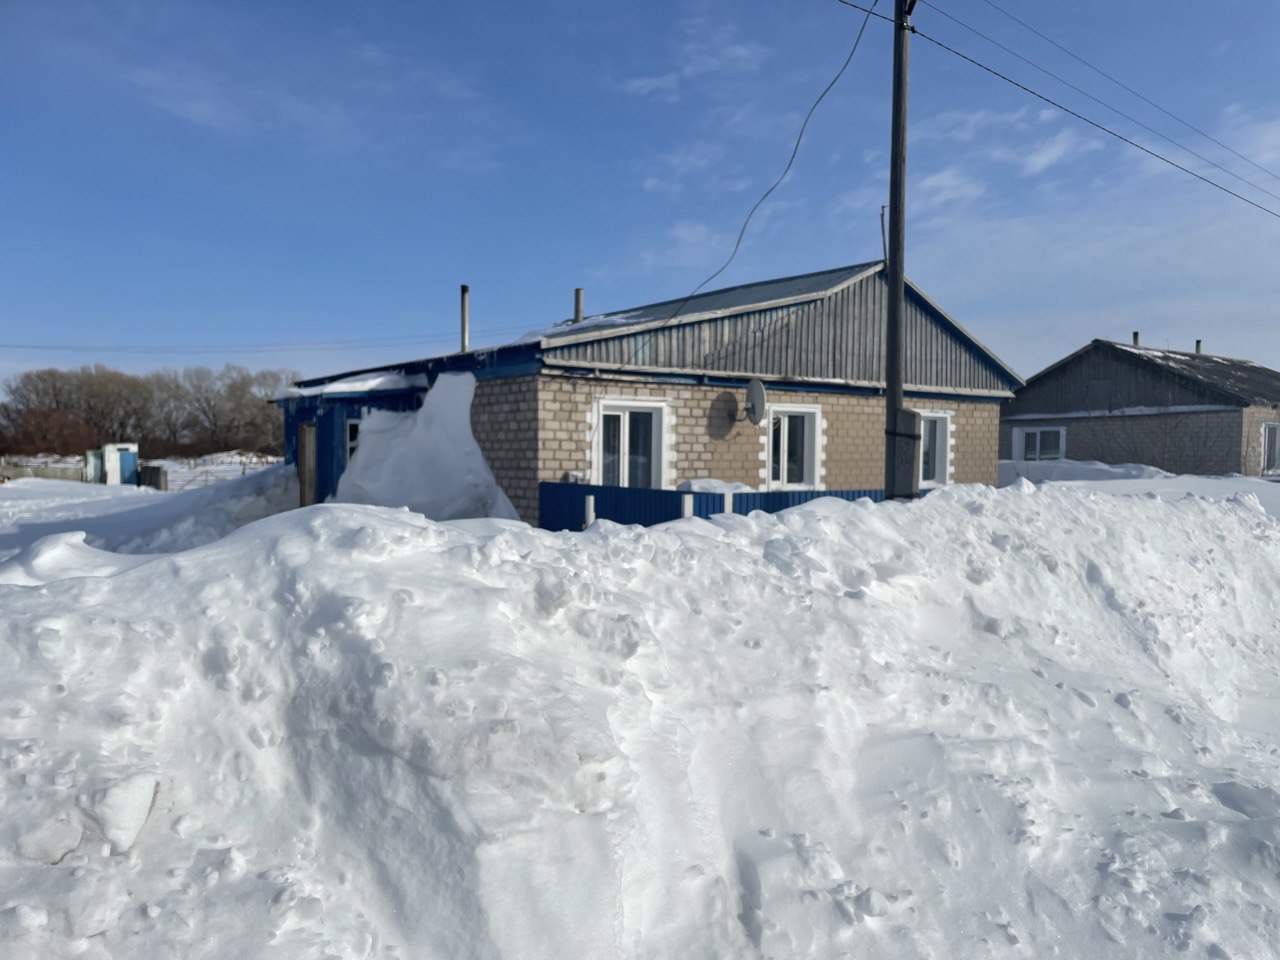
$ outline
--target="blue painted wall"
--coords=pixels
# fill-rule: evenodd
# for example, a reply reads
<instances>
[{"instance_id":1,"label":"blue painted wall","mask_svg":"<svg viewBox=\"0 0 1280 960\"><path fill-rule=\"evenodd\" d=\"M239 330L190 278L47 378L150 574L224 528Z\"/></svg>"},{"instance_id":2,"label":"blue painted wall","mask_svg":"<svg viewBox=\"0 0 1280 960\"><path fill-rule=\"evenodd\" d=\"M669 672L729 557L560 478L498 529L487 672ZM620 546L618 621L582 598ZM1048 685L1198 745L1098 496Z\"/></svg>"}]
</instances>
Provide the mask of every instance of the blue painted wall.
<instances>
[{"instance_id":1,"label":"blue painted wall","mask_svg":"<svg viewBox=\"0 0 1280 960\"><path fill-rule=\"evenodd\" d=\"M285 461L297 465L297 439L299 427L305 423L314 423L316 427L316 502L324 502L334 494L346 466L347 428L348 421L362 419L366 410L401 412L416 410L421 404L422 390L388 393L374 393L291 398L278 402L283 409L285 433Z\"/></svg>"}]
</instances>

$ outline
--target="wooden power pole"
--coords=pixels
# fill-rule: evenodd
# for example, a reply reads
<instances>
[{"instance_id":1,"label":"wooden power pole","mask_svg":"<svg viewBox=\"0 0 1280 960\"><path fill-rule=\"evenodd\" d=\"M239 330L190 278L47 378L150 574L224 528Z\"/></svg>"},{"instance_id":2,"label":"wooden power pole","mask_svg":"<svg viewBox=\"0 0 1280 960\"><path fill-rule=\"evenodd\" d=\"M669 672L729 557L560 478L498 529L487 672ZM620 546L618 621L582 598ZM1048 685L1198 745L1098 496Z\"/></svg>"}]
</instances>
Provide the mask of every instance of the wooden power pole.
<instances>
[{"instance_id":1,"label":"wooden power pole","mask_svg":"<svg viewBox=\"0 0 1280 960\"><path fill-rule=\"evenodd\" d=\"M885 370L886 382L885 499L915 498L919 492L920 415L904 408L905 250L906 154L908 75L908 45L910 33L910 17L917 0L895 0L889 230L886 271L889 288L887 319Z\"/></svg>"}]
</instances>

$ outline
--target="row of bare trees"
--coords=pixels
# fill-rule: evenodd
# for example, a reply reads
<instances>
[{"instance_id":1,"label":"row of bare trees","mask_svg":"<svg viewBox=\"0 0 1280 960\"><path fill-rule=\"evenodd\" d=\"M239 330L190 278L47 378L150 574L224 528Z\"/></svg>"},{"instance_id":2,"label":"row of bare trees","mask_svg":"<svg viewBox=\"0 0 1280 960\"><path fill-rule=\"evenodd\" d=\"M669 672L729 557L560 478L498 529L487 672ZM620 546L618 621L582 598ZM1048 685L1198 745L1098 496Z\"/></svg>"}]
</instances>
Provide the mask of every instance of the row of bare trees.
<instances>
[{"instance_id":1,"label":"row of bare trees","mask_svg":"<svg viewBox=\"0 0 1280 960\"><path fill-rule=\"evenodd\" d=\"M0 410L0 453L15 454L53 453L76 454L108 442L139 441L144 457L190 456L235 449L278 454L282 445L282 420L279 410L268 402L297 375L287 370L252 371L242 367L166 369L140 375L125 373L99 364L70 370L48 369L28 371L5 380Z\"/></svg>"}]
</instances>

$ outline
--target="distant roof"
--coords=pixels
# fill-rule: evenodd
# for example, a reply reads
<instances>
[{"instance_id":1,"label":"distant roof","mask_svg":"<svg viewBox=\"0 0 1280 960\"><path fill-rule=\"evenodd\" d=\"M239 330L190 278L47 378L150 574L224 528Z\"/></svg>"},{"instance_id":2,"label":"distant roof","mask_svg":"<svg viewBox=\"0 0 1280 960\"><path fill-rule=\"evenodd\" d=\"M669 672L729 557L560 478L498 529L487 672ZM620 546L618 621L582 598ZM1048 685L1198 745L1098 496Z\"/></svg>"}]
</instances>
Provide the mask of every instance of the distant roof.
<instances>
[{"instance_id":1,"label":"distant roof","mask_svg":"<svg viewBox=\"0 0 1280 960\"><path fill-rule=\"evenodd\" d=\"M880 267L878 260L795 276L746 284L702 293L686 298L679 298L610 313L589 316L578 322L567 320L525 335L517 342L528 343L584 334L603 334L613 329L676 320L683 322L710 314L724 313L745 308L820 297L861 275Z\"/></svg>"},{"instance_id":2,"label":"distant roof","mask_svg":"<svg viewBox=\"0 0 1280 960\"><path fill-rule=\"evenodd\" d=\"M1272 405L1280 404L1280 373L1251 361L1206 354L1200 354L1137 346L1110 341L1096 341L1155 364L1177 375L1188 378L1247 405L1259 404Z\"/></svg>"}]
</instances>

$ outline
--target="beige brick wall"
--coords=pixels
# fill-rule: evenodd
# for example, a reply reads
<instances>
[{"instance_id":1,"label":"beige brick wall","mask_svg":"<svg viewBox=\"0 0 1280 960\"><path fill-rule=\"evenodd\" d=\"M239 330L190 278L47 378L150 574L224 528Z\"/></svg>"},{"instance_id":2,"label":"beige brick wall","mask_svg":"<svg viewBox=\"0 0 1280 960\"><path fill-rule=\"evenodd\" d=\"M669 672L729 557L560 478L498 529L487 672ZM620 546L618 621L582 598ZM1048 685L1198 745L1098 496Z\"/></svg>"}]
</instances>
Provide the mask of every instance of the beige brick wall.
<instances>
[{"instance_id":1,"label":"beige brick wall","mask_svg":"<svg viewBox=\"0 0 1280 960\"><path fill-rule=\"evenodd\" d=\"M532 523L537 521L538 398L538 377L532 376L477 381L472 407L471 419L473 434L495 478L511 500L522 519Z\"/></svg>"},{"instance_id":2,"label":"beige brick wall","mask_svg":"<svg viewBox=\"0 0 1280 960\"><path fill-rule=\"evenodd\" d=\"M1000 428L1000 405L993 403L958 403L950 406L955 412L952 421L953 451L952 482L995 485L998 478L997 448Z\"/></svg>"},{"instance_id":3,"label":"beige brick wall","mask_svg":"<svg viewBox=\"0 0 1280 960\"><path fill-rule=\"evenodd\" d=\"M1264 422L1280 422L1280 407L1254 406L1243 409L1241 445L1243 456L1243 468L1239 471L1250 476L1257 476L1261 474L1262 466L1262 426Z\"/></svg>"},{"instance_id":4,"label":"beige brick wall","mask_svg":"<svg viewBox=\"0 0 1280 960\"><path fill-rule=\"evenodd\" d=\"M668 473L663 483L674 486L682 480L709 477L765 488L767 424L754 425L741 417L742 389L661 384L623 379L593 379L545 373L541 375L478 382L471 416L474 435L493 473L523 519L538 523L538 484L542 481L563 481L574 476L591 480L591 449L599 400L643 399L665 402ZM879 489L883 484L883 398L818 392L773 391L772 402L816 406L821 410L820 486L829 489ZM951 481L995 483L999 409L994 403L907 400L914 409L951 413Z\"/></svg>"},{"instance_id":5,"label":"beige brick wall","mask_svg":"<svg viewBox=\"0 0 1280 960\"><path fill-rule=\"evenodd\" d=\"M1242 426L1242 412L1237 410L1142 415L1106 416L1005 421L1001 424L1000 451L1002 459L1013 457L1012 433L1015 427L1058 426L1066 428L1065 456L1074 460L1095 460L1107 463L1136 463L1154 466L1173 473L1218 474L1241 471L1241 446L1248 428Z\"/></svg>"},{"instance_id":6,"label":"beige brick wall","mask_svg":"<svg viewBox=\"0 0 1280 960\"><path fill-rule=\"evenodd\" d=\"M668 485L705 476L764 488L767 424L754 425L741 418L742 389L665 384L544 374L539 380L540 448L537 480L562 481L572 475L591 479L590 461L597 403L605 399L640 399L666 402L669 451ZM818 406L822 411L820 485L828 489L879 489L883 484L884 398L823 392L773 391L772 402ZM952 414L952 482L996 483L999 406L994 403L908 400L916 408Z\"/></svg>"}]
</instances>

